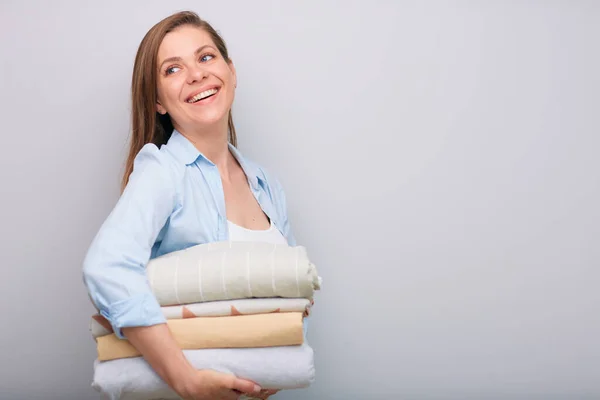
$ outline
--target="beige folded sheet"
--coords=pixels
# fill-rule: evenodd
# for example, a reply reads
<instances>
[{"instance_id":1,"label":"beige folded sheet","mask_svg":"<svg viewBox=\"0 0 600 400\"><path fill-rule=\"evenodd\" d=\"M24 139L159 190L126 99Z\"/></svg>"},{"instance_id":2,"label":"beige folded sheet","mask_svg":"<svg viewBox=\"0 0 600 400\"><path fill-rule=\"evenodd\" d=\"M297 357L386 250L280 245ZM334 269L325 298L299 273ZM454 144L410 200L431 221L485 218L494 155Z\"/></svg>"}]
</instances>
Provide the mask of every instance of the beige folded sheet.
<instances>
[{"instance_id":1,"label":"beige folded sheet","mask_svg":"<svg viewBox=\"0 0 600 400\"><path fill-rule=\"evenodd\" d=\"M303 312L292 312L290 313L280 313L217 317L205 317L167 320L167 324L174 338L182 349L231 348L248 348L299 345L303 343ZM140 356L140 352L128 341L117 337L113 334L97 337L98 360L103 361Z\"/></svg>"}]
</instances>

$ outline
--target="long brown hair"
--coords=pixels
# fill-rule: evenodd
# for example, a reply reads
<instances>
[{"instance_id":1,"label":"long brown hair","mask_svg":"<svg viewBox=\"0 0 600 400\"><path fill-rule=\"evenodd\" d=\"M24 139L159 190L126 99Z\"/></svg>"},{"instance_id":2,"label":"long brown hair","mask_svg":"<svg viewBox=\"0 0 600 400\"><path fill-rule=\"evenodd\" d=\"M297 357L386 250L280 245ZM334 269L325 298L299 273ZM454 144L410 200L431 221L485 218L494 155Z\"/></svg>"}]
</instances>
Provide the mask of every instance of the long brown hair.
<instances>
[{"instance_id":1,"label":"long brown hair","mask_svg":"<svg viewBox=\"0 0 600 400\"><path fill-rule=\"evenodd\" d=\"M209 23L201 19L196 13L189 11L183 11L172 15L159 22L148 31L139 45L134 64L131 87L131 138L128 156L126 161L121 190L125 188L133 168L134 159L145 144L152 143L159 146L168 142L173 130L173 124L168 114L162 115L156 111L157 93L157 56L159 47L166 34L184 25L192 25L204 30L209 34L224 60L229 63L230 61L226 45L223 39ZM236 147L237 139L231 111L230 110L228 120L229 141Z\"/></svg>"}]
</instances>

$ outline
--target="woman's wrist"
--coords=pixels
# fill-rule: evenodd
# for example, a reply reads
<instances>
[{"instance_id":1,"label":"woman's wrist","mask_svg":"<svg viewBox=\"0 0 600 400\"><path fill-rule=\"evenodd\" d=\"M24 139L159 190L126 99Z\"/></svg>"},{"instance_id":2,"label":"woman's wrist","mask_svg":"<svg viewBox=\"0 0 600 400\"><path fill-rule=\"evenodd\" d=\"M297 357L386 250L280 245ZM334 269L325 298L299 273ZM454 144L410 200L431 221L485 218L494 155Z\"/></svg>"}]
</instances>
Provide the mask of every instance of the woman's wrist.
<instances>
[{"instance_id":1,"label":"woman's wrist","mask_svg":"<svg viewBox=\"0 0 600 400\"><path fill-rule=\"evenodd\" d=\"M174 366L168 369L165 373L167 382L166 383L177 392L177 394L184 398L186 398L189 388L190 382L192 382L193 378L197 371L188 363L186 362Z\"/></svg>"}]
</instances>

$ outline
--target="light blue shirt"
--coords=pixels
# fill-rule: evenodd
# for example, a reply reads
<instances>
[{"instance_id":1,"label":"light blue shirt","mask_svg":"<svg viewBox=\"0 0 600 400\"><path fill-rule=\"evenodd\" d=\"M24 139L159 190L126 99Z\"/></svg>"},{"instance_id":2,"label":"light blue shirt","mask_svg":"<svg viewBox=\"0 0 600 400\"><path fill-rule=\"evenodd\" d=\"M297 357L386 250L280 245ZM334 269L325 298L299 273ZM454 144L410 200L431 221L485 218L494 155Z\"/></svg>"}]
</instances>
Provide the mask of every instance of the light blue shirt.
<instances>
[{"instance_id":1,"label":"light blue shirt","mask_svg":"<svg viewBox=\"0 0 600 400\"><path fill-rule=\"evenodd\" d=\"M91 299L99 311L111 324L117 336L124 339L121 328L135 326L147 326L167 322L148 284L145 267L149 260L167 253L204 243L228 240L228 230L224 195L220 174L215 164L202 155L189 140L174 129L169 141L159 149L155 144L146 144L135 157L134 168L127 185L116 205L93 240L84 261L83 278ZM244 158L236 148L230 144L229 149L246 174L251 191L264 212L293 247L296 243L289 224L284 191L278 180L263 168Z\"/></svg>"}]
</instances>

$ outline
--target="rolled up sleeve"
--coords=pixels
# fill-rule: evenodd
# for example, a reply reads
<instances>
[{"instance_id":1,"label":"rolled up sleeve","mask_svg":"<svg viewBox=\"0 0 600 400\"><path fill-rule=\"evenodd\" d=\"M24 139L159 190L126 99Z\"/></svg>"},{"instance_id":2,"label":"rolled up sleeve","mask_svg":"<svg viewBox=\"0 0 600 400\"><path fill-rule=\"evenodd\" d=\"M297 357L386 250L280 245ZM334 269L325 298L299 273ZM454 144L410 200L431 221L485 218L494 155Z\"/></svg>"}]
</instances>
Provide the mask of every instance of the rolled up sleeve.
<instances>
[{"instance_id":1,"label":"rolled up sleeve","mask_svg":"<svg viewBox=\"0 0 600 400\"><path fill-rule=\"evenodd\" d=\"M176 205L176 192L172 169L159 149L154 144L146 144L138 154L134 163L134 168L127 185L116 205L109 215L92 241L83 263L83 279L92 301L101 314L110 322L117 337L124 339L121 329L125 327L148 326L167 322L157 301L151 290L146 273L146 266L150 258L153 245Z\"/></svg>"}]
</instances>

